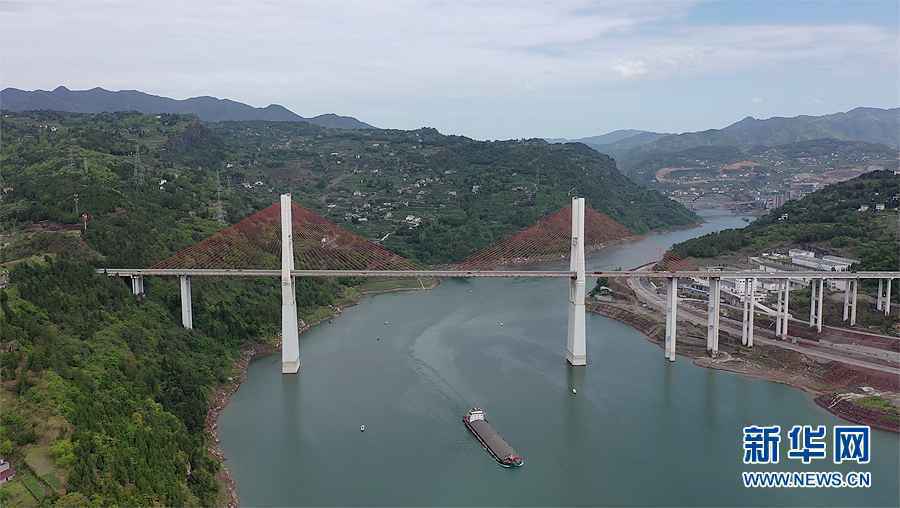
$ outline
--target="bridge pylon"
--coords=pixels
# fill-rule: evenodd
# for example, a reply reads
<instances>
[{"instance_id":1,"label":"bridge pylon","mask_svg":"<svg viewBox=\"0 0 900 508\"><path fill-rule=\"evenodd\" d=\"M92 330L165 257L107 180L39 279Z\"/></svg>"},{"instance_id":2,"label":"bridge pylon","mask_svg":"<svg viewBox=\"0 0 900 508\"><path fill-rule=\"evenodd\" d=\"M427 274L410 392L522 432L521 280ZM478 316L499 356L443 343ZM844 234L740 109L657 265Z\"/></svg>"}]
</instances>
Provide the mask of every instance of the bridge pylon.
<instances>
[{"instance_id":1,"label":"bridge pylon","mask_svg":"<svg viewBox=\"0 0 900 508\"><path fill-rule=\"evenodd\" d=\"M295 285L292 273L294 266L291 194L282 194L280 198L281 232L281 282L282 304L282 374L297 374L300 366L298 319L297 315Z\"/></svg>"},{"instance_id":2,"label":"bridge pylon","mask_svg":"<svg viewBox=\"0 0 900 508\"><path fill-rule=\"evenodd\" d=\"M575 272L575 276L570 280L568 316L567 360L573 366L586 366L585 296L586 290L584 221L585 213L585 198L572 198L572 235L570 261L570 271Z\"/></svg>"}]
</instances>

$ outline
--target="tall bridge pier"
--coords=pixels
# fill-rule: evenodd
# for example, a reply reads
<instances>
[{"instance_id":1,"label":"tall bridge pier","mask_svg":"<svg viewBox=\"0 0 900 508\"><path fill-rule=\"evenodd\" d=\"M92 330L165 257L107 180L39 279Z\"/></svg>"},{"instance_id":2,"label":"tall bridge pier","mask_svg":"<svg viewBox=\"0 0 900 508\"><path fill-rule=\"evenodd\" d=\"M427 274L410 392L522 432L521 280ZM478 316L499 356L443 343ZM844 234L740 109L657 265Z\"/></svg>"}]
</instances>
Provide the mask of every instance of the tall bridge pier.
<instances>
[{"instance_id":1,"label":"tall bridge pier","mask_svg":"<svg viewBox=\"0 0 900 508\"><path fill-rule=\"evenodd\" d=\"M710 288L708 306L707 352L710 356L714 357L718 355L720 317L721 278L709 278L709 284Z\"/></svg>"},{"instance_id":2,"label":"tall bridge pier","mask_svg":"<svg viewBox=\"0 0 900 508\"><path fill-rule=\"evenodd\" d=\"M678 302L678 277L668 277L666 280L666 322L665 345L665 358L673 362L675 361L676 353L677 310Z\"/></svg>"},{"instance_id":3,"label":"tall bridge pier","mask_svg":"<svg viewBox=\"0 0 900 508\"><path fill-rule=\"evenodd\" d=\"M572 244L570 256L570 271L574 273L574 277L570 279L568 318L567 356L567 361L574 366L586 366L585 296L586 288L584 227L584 198L572 198Z\"/></svg>"},{"instance_id":4,"label":"tall bridge pier","mask_svg":"<svg viewBox=\"0 0 900 508\"><path fill-rule=\"evenodd\" d=\"M281 219L281 261L282 323L282 374L297 374L300 366L298 321L296 303L295 285L293 275L294 263L291 202L291 194L283 194L280 199Z\"/></svg>"},{"instance_id":5,"label":"tall bridge pier","mask_svg":"<svg viewBox=\"0 0 900 508\"><path fill-rule=\"evenodd\" d=\"M876 301L876 310L883 311L885 315L890 315L891 299L891 294L892 278L888 278L886 279L879 279L878 290Z\"/></svg>"},{"instance_id":6,"label":"tall bridge pier","mask_svg":"<svg viewBox=\"0 0 900 508\"><path fill-rule=\"evenodd\" d=\"M753 347L754 321L756 303L755 298L757 278L744 278L744 285L743 311L742 328L742 338L741 342L743 346Z\"/></svg>"},{"instance_id":7,"label":"tall bridge pier","mask_svg":"<svg viewBox=\"0 0 900 508\"><path fill-rule=\"evenodd\" d=\"M815 279L810 281L810 304L809 327L816 327L817 332L821 332L823 324L823 307L825 283L825 278Z\"/></svg>"},{"instance_id":8,"label":"tall bridge pier","mask_svg":"<svg viewBox=\"0 0 900 508\"><path fill-rule=\"evenodd\" d=\"M182 323L184 328L189 329L193 329L192 299L191 288L191 277L188 275L179 276L179 278L181 309Z\"/></svg>"}]
</instances>

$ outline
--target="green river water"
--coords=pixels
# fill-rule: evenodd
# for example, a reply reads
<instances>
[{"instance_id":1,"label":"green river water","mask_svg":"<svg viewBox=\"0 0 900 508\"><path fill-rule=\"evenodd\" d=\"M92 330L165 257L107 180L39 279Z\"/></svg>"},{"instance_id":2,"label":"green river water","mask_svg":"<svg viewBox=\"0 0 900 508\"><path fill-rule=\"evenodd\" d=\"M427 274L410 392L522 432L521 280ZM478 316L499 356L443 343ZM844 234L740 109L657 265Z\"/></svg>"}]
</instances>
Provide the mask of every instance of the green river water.
<instances>
[{"instance_id":1,"label":"green river water","mask_svg":"<svg viewBox=\"0 0 900 508\"><path fill-rule=\"evenodd\" d=\"M806 466L792 460L771 466L745 466L742 462L742 426L778 424L782 427L782 456L787 446L786 429L795 424L823 424L829 426L843 422L816 406L809 395L784 385L696 367L681 356L673 365L663 359L663 351L629 326L595 315L587 315L588 367L572 368L565 361L567 281L563 280L523 279L445 281L433 291L386 294L365 299L329 324L320 325L301 336L301 375L282 376L278 354L251 363L247 379L218 420L221 442L243 506L400 505L449 505L462 506L661 505L898 506L898 435L873 430L871 464L834 466L829 457ZM670 244L711 231L745 225L741 218L722 213L708 213L703 227L659 234L597 252L589 258L589 268L633 267L657 258ZM745 489L741 483L741 471L871 471L873 486L867 489ZM471 406L481 406L496 429L527 461L521 469L502 469L466 430L460 419Z\"/></svg>"}]
</instances>

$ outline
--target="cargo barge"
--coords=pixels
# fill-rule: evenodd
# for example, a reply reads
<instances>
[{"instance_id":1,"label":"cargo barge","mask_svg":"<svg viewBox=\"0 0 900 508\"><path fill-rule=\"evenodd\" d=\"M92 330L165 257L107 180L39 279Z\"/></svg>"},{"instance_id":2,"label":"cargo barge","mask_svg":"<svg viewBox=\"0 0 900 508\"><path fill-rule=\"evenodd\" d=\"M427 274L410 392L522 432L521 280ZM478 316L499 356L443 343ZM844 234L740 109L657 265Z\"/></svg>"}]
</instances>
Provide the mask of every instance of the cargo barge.
<instances>
[{"instance_id":1,"label":"cargo barge","mask_svg":"<svg viewBox=\"0 0 900 508\"><path fill-rule=\"evenodd\" d=\"M484 411L478 408L471 408L463 419L464 423L468 429L479 441L482 445L501 466L506 467L519 467L524 464L524 460L493 428L486 419Z\"/></svg>"}]
</instances>

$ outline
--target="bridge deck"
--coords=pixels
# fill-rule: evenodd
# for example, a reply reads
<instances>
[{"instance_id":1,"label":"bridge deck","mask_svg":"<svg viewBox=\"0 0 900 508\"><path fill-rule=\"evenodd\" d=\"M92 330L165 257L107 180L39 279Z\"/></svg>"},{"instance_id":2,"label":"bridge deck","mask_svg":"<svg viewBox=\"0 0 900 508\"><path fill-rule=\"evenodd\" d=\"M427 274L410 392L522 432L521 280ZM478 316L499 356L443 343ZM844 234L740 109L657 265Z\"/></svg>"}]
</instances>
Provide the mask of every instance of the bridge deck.
<instances>
[{"instance_id":1,"label":"bridge deck","mask_svg":"<svg viewBox=\"0 0 900 508\"><path fill-rule=\"evenodd\" d=\"M749 278L770 279L880 279L900 278L900 271L842 272L828 272L806 271L779 272L739 271L728 272L710 271L689 271L659 272L639 270L623 270L621 271L588 271L585 276L592 277L623 278L643 277L648 278L693 277L704 278L739 279ZM496 278L573 278L576 272L570 271L536 270L426 270L292 270L292 275L298 277L377 277L400 278L466 278L473 277ZM241 277L280 277L281 270L257 269L152 269L102 268L97 273L113 276L184 276Z\"/></svg>"}]
</instances>

